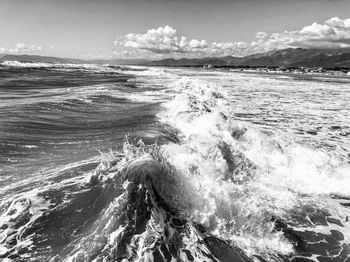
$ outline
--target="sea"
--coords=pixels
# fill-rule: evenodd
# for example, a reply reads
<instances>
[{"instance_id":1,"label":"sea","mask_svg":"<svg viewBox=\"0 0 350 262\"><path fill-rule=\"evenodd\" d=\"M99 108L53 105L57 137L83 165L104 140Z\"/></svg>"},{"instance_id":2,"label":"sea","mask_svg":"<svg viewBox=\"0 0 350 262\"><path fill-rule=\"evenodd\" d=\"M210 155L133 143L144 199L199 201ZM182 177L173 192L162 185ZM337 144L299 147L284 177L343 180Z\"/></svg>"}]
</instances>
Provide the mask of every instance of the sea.
<instances>
[{"instance_id":1,"label":"sea","mask_svg":"<svg viewBox=\"0 0 350 262\"><path fill-rule=\"evenodd\" d=\"M350 261L350 78L317 75L265 74L196 69L82 64L58 64L6 61L0 63L0 261L104 262L111 261L167 262L184 261L258 262L279 261L304 262Z\"/></svg>"}]
</instances>

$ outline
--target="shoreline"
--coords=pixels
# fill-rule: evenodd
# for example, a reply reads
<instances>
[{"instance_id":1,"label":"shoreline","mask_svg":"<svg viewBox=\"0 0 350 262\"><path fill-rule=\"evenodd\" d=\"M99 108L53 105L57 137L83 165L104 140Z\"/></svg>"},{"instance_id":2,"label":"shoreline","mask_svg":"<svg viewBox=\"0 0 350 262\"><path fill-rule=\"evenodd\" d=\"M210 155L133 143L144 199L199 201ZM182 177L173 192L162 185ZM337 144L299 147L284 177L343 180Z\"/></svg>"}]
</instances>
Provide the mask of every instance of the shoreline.
<instances>
[{"instance_id":1,"label":"shoreline","mask_svg":"<svg viewBox=\"0 0 350 262\"><path fill-rule=\"evenodd\" d=\"M277 72L275 71L271 72L247 70L245 71L233 70L222 68L210 68L188 67L183 67L161 66L146 66L149 67L154 67L170 69L184 69L202 72L215 72L232 73L251 74L255 75L278 76L282 76L294 78L298 79L302 79L306 80L310 78L317 79L330 79L343 80L342 83L345 82L345 83L349 82L350 84L350 75L345 75L341 76L337 75L331 75L327 73L304 73L282 72Z\"/></svg>"}]
</instances>

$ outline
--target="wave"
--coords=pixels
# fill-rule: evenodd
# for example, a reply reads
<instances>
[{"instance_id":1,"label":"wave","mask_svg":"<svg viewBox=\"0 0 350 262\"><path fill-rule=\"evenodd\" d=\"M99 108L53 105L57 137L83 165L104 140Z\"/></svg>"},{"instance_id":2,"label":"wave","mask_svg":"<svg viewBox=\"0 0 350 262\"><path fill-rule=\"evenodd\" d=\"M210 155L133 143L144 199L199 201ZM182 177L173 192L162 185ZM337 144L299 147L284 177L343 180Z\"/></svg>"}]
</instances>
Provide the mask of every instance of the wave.
<instances>
[{"instance_id":1,"label":"wave","mask_svg":"<svg viewBox=\"0 0 350 262\"><path fill-rule=\"evenodd\" d=\"M347 260L350 254L349 165L342 157L327 151L308 147L281 137L274 133L263 132L247 124L234 120L235 109L221 85L192 77L175 75L161 68L164 75L158 78L153 73L138 73L145 83L166 84L168 88L163 92L172 99L162 104L163 109L157 116L159 121L169 128L168 142L164 144L150 144L125 142L121 151L112 151L102 154L99 167L81 177L64 181L8 199L0 207L0 256L19 261L240 261L322 261L328 259Z\"/></svg>"},{"instance_id":2,"label":"wave","mask_svg":"<svg viewBox=\"0 0 350 262\"><path fill-rule=\"evenodd\" d=\"M7 61L0 61L0 70L9 69L32 69L44 70L69 71L75 70L86 71L94 73L116 73L125 74L127 73L131 75L136 72L140 75L144 73L141 72L149 72L146 67L136 66L126 66L110 64L98 64L88 63L84 64L72 63L60 63L54 62L56 63L44 62L27 62L12 60Z\"/></svg>"},{"instance_id":3,"label":"wave","mask_svg":"<svg viewBox=\"0 0 350 262\"><path fill-rule=\"evenodd\" d=\"M220 257L219 249L224 247L228 254L244 261L244 254L211 235L206 235L203 227L191 221L182 210L189 209L188 200L193 199L189 186L165 158L160 147L156 145L146 146L141 141L138 147L124 143L123 154L114 152L104 154L100 166L83 182L70 184L54 189L49 187L40 191L35 191L2 204L1 209L7 209L1 216L2 241L0 257L6 256L17 261L56 259L64 261L89 261L102 259L106 261L120 261L124 259L135 261L145 259L151 261L170 261L174 259L206 261L217 261L211 249Z\"/></svg>"},{"instance_id":4,"label":"wave","mask_svg":"<svg viewBox=\"0 0 350 262\"><path fill-rule=\"evenodd\" d=\"M346 202L350 195L349 189L346 185L350 184L349 170L350 166L344 159L329 152L311 148L283 139L277 135L267 134L233 120L234 109L221 86L196 79L184 77L173 84L172 88L178 89L178 95L166 105L167 110L160 114L161 119L177 128L182 136L181 145L170 145L166 146L172 157L172 163L190 176L205 198L205 202L213 204L197 214L195 219L205 224L220 237L231 240L247 252L258 255L265 254L270 261L272 254L294 255L297 248L288 238L288 234L274 230L276 217L296 230L304 232L306 225L316 231L325 229L318 229L319 224L307 223L304 219L319 215L332 217L341 223L341 227L328 223L328 235L332 229L349 232L349 209L340 202L339 198Z\"/></svg>"},{"instance_id":5,"label":"wave","mask_svg":"<svg viewBox=\"0 0 350 262\"><path fill-rule=\"evenodd\" d=\"M122 69L121 68L116 66L111 67L107 65L90 64L86 64L64 63L60 63L38 62L33 62L11 61L2 61L1 63L0 61L0 66L10 68L21 68L36 69L34 68L41 69L46 69L44 68L51 69L83 69L97 71L97 72L102 70L107 71L107 70L115 72L117 68L118 69Z\"/></svg>"}]
</instances>

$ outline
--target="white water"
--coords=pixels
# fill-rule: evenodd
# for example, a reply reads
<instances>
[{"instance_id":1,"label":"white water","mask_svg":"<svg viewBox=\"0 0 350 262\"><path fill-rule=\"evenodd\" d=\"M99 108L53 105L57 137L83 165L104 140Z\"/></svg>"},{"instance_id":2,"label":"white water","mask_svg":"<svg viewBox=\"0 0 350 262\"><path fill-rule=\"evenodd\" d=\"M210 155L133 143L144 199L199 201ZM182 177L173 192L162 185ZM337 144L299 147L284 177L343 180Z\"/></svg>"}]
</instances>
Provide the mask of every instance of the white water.
<instances>
[{"instance_id":1,"label":"white water","mask_svg":"<svg viewBox=\"0 0 350 262\"><path fill-rule=\"evenodd\" d=\"M300 216L306 216L309 208L325 210L344 224L345 228L332 225L327 228L313 227L314 232L327 232L333 227L343 232L346 240L350 239L350 223L346 219L350 214L350 210L339 204L331 195L350 197L350 167L346 154L350 148L348 137L340 135L328 128L333 125L339 125L344 133L350 126L350 111L346 104L350 97L350 88L345 84L289 79L272 79L268 76L221 73L217 72L209 73L194 71L151 69L150 77L146 79L143 72L142 80L153 84L167 86L172 95L172 99L164 104L164 111L158 114L161 121L170 125L178 131L182 141L178 144L169 144L164 147L170 163L176 167L189 183L190 192L182 193L182 201L187 204L187 215L211 229L212 233L224 239L232 241L250 254L289 254L293 252L292 244L279 232L273 232L272 217L284 218L288 222L291 213L296 213ZM232 173L225 160L221 148L223 144L227 147L236 163ZM300 129L309 130L320 125L321 132L315 136L299 133ZM243 112L253 114L253 119L237 119L234 113ZM302 221L295 223L295 229L306 229ZM272 126L268 124L270 119L279 116ZM257 119L263 115L267 118L256 123ZM256 169L250 169L248 162L253 163ZM235 137L231 133L242 134Z\"/></svg>"},{"instance_id":2,"label":"white water","mask_svg":"<svg viewBox=\"0 0 350 262\"><path fill-rule=\"evenodd\" d=\"M165 197L191 220L202 224L213 234L240 247L249 255L259 255L269 259L278 254L288 255L294 252L292 243L279 231L274 230L273 217L289 222L297 230L310 230L329 234L331 228L343 232L346 242L350 241L349 209L341 205L345 200L338 200L331 196L350 198L350 167L348 157L350 146L348 132L350 125L350 111L346 105L350 98L350 88L344 83L298 80L260 75L151 68L144 71L122 71L137 76L135 80L140 88L157 87L157 91L146 91L128 98L133 101L153 101L162 102L162 109L157 116L159 120L176 131L181 143L169 143L156 150L175 168L173 185L162 185ZM18 215L28 211L32 216L29 225L51 205L37 196L37 189L13 198L12 205L1 216L0 223L8 223ZM108 245L115 245L124 229L119 227L116 231L109 226L123 199L121 197L114 200L100 217L104 224L96 223L96 238L108 237ZM149 153L137 148L131 152L127 147L119 156L114 154L101 165L118 160L116 171ZM315 210L325 210L343 223L344 228L333 224L327 226L316 226L304 221ZM71 183L87 183L91 174L49 186L58 188ZM94 89L77 89L80 95L86 92L109 92L111 87ZM81 240L72 259L79 254L79 250L95 236ZM18 243L17 249L22 245L30 246L30 241L25 240ZM115 90L115 96L126 96L119 90ZM316 135L307 133L311 130L318 130ZM163 223L159 214L158 221L153 224ZM111 172L109 176L114 177L119 174ZM4 231L2 237L10 232ZM26 206L29 198L30 204Z\"/></svg>"}]
</instances>

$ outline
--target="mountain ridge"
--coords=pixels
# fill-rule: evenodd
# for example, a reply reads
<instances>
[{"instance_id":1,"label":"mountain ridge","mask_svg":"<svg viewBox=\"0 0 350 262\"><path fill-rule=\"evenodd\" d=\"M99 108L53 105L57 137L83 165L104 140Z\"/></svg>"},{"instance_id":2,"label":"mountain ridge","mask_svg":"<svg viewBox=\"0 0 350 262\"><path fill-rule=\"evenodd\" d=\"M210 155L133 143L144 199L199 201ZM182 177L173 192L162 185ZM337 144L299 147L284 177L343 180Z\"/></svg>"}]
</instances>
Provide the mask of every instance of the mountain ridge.
<instances>
[{"instance_id":1,"label":"mountain ridge","mask_svg":"<svg viewBox=\"0 0 350 262\"><path fill-rule=\"evenodd\" d=\"M350 68L350 50L348 49L329 50L325 49L316 49L288 48L290 49L275 50L263 53L259 53L241 57L236 57L232 56L208 58L196 59L168 59L153 61L150 62L146 65L161 66L204 66L208 65L217 66L248 67L277 67L282 68L305 67L313 67L334 68L338 67L343 68Z\"/></svg>"},{"instance_id":2,"label":"mountain ridge","mask_svg":"<svg viewBox=\"0 0 350 262\"><path fill-rule=\"evenodd\" d=\"M317 67L328 68L346 68L350 69L350 49L338 49L334 50L328 49L314 49L292 48L275 50L262 53L258 53L242 57L229 56L219 57L189 58L179 58L181 59L170 58L152 61L144 59L110 59L88 60L69 58L62 58L50 56L30 55L0 55L0 61L13 60L23 62L36 62L59 63L104 63L116 65L136 65L151 66L192 67L205 66L209 65L219 67L264 67L287 68L306 67L313 68Z\"/></svg>"}]
</instances>

